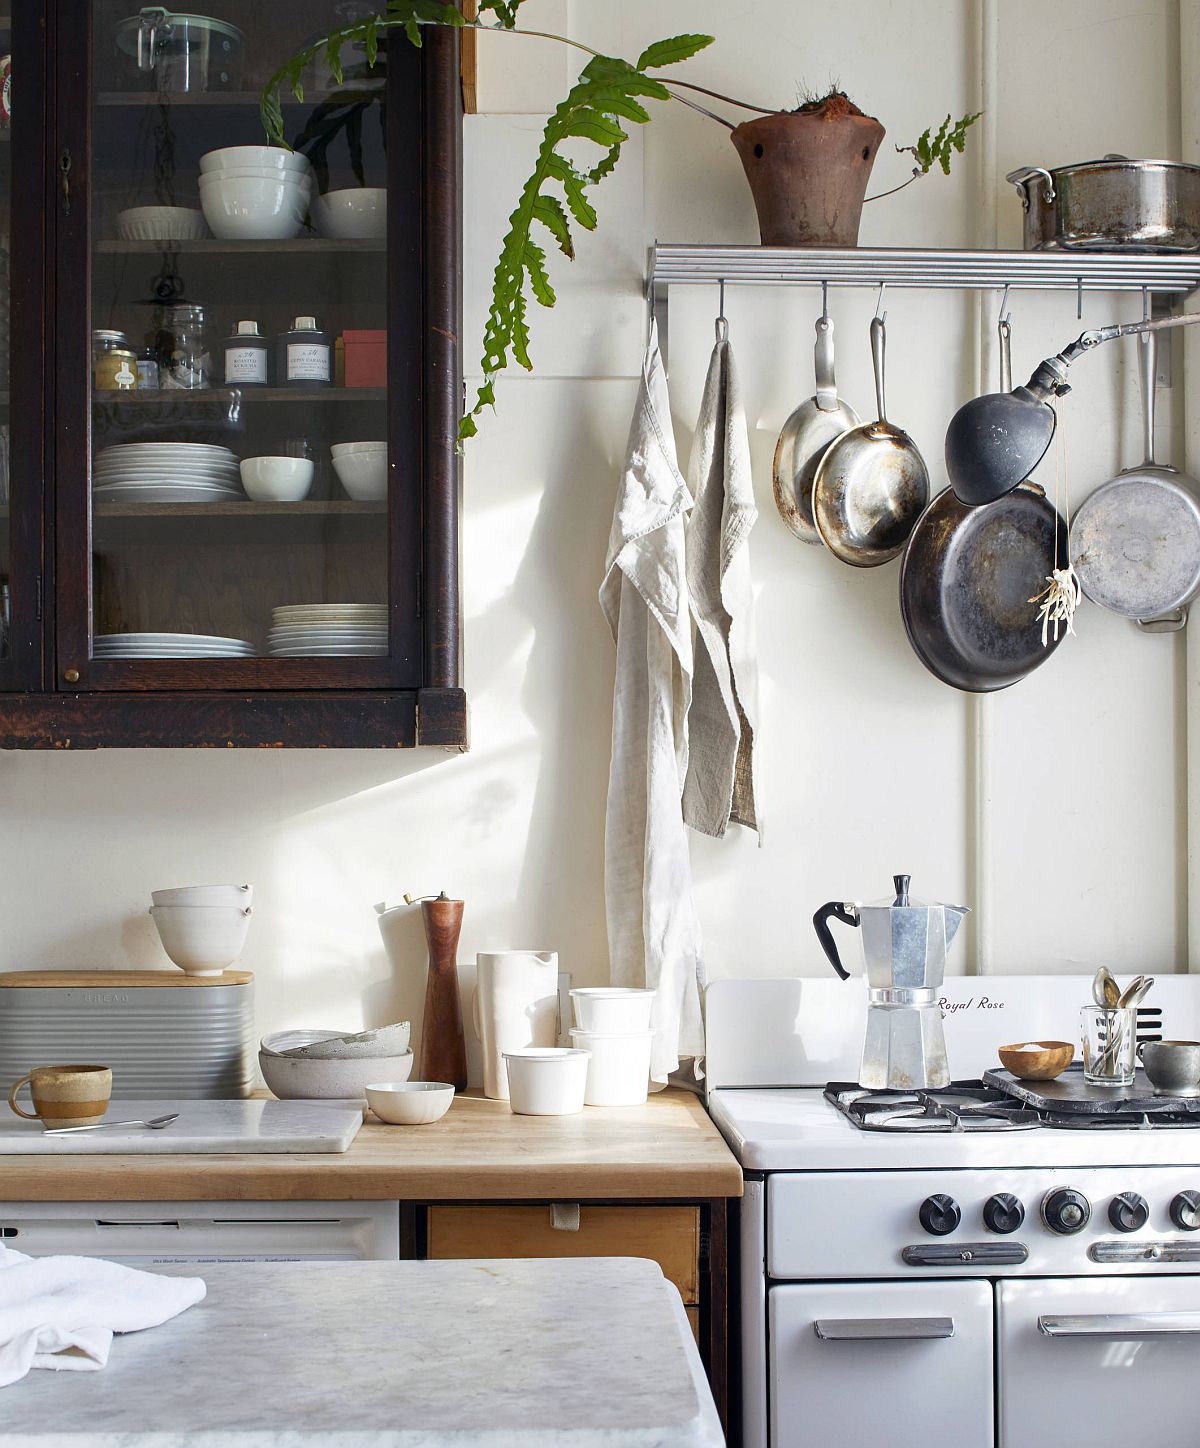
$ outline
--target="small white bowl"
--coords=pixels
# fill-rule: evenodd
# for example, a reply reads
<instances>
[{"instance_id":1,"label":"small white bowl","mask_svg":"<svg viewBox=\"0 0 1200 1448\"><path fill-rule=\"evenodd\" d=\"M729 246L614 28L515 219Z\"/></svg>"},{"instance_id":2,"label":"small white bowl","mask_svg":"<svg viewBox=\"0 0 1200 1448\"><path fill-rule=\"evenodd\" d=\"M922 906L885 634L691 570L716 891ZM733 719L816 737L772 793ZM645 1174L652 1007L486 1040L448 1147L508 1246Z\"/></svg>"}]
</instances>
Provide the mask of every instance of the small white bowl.
<instances>
[{"instance_id":1,"label":"small white bowl","mask_svg":"<svg viewBox=\"0 0 1200 1448\"><path fill-rule=\"evenodd\" d=\"M170 959L189 975L217 975L236 962L244 948L252 911L251 906L233 905L155 905L150 911L164 949Z\"/></svg>"},{"instance_id":2,"label":"small white bowl","mask_svg":"<svg viewBox=\"0 0 1200 1448\"><path fill-rule=\"evenodd\" d=\"M532 1115L558 1115L575 1114L582 1111L590 1054L587 1050L571 1048L528 1048L503 1054L508 1075L510 1105L513 1113Z\"/></svg>"},{"instance_id":3,"label":"small white bowl","mask_svg":"<svg viewBox=\"0 0 1200 1448\"><path fill-rule=\"evenodd\" d=\"M451 1084L425 1081L409 1082L369 1082L365 1088L367 1100L373 1112L385 1123L403 1125L427 1124L438 1120L445 1115L454 1099L455 1089Z\"/></svg>"},{"instance_id":4,"label":"small white bowl","mask_svg":"<svg viewBox=\"0 0 1200 1448\"><path fill-rule=\"evenodd\" d=\"M307 198L302 188L277 181L247 178L223 178L217 175L209 185L207 177L200 187L202 210L215 237L225 240L291 240L300 234L307 209Z\"/></svg>"},{"instance_id":5,"label":"small white bowl","mask_svg":"<svg viewBox=\"0 0 1200 1448\"><path fill-rule=\"evenodd\" d=\"M386 440L374 441L358 441L335 444L331 446L331 456L336 457L383 452L386 453L388 446Z\"/></svg>"},{"instance_id":6,"label":"small white bowl","mask_svg":"<svg viewBox=\"0 0 1200 1448\"><path fill-rule=\"evenodd\" d=\"M631 1106L643 1104L647 1098L652 1045L655 1034L651 1031L615 1034L590 1032L574 1028L569 1032L573 1045L586 1050L590 1054L584 1097L585 1104L593 1106Z\"/></svg>"},{"instance_id":7,"label":"small white bowl","mask_svg":"<svg viewBox=\"0 0 1200 1448\"><path fill-rule=\"evenodd\" d=\"M264 168L282 172L311 173L311 164L306 155L278 147L245 145L215 149L201 156L200 171L202 175L225 170L249 167Z\"/></svg>"},{"instance_id":8,"label":"small white bowl","mask_svg":"<svg viewBox=\"0 0 1200 1448\"><path fill-rule=\"evenodd\" d=\"M367 1083L382 1080L402 1084L412 1072L413 1056L411 1050L401 1056L321 1059L282 1056L260 1049L259 1066L268 1087L279 1099L340 1099L365 1100Z\"/></svg>"},{"instance_id":9,"label":"small white bowl","mask_svg":"<svg viewBox=\"0 0 1200 1448\"><path fill-rule=\"evenodd\" d=\"M346 493L353 499L361 501L384 500L387 496L387 451L371 451L348 454L334 454L332 460L334 470Z\"/></svg>"},{"instance_id":10,"label":"small white bowl","mask_svg":"<svg viewBox=\"0 0 1200 1448\"><path fill-rule=\"evenodd\" d=\"M350 188L326 193L314 202L314 219L323 235L339 239L385 239L387 232L387 191L383 188Z\"/></svg>"},{"instance_id":11,"label":"small white bowl","mask_svg":"<svg viewBox=\"0 0 1200 1448\"><path fill-rule=\"evenodd\" d=\"M311 490L315 474L315 464L309 459L280 456L261 456L242 460L240 466L242 485L251 500L263 502L287 502L303 500Z\"/></svg>"},{"instance_id":12,"label":"small white bowl","mask_svg":"<svg viewBox=\"0 0 1200 1448\"><path fill-rule=\"evenodd\" d=\"M612 1034L643 1032L650 1028L655 990L614 987L592 988L575 988L570 991L576 1026L584 1030Z\"/></svg>"},{"instance_id":13,"label":"small white bowl","mask_svg":"<svg viewBox=\"0 0 1200 1448\"><path fill-rule=\"evenodd\" d=\"M118 239L132 241L187 240L205 239L210 234L202 212L196 209L166 206L145 206L126 209L117 214L116 222Z\"/></svg>"},{"instance_id":14,"label":"small white bowl","mask_svg":"<svg viewBox=\"0 0 1200 1448\"><path fill-rule=\"evenodd\" d=\"M252 904L252 887L248 885L213 885L182 887L151 891L153 906L235 906L243 908Z\"/></svg>"}]
</instances>

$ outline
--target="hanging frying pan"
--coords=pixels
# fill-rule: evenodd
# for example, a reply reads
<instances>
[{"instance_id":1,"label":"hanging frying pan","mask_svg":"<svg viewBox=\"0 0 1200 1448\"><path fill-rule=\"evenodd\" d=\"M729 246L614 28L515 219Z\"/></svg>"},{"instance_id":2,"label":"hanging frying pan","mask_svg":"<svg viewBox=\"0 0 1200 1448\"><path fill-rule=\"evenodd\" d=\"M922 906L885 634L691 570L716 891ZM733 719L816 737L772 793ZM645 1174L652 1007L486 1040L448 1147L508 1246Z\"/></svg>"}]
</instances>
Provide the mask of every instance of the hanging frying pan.
<instances>
[{"instance_id":1,"label":"hanging frying pan","mask_svg":"<svg viewBox=\"0 0 1200 1448\"><path fill-rule=\"evenodd\" d=\"M900 608L910 643L925 667L944 683L968 692L992 692L1017 683L1047 659L1061 641L1051 634L1043 646L1041 622L1033 599L1043 591L1048 574L1067 563L1066 528L1039 485L1026 481L996 501L976 508L961 503L949 487L934 498L917 522L905 548L900 577ZM1007 373L1007 322L1001 322L1001 370Z\"/></svg>"},{"instance_id":2,"label":"hanging frying pan","mask_svg":"<svg viewBox=\"0 0 1200 1448\"><path fill-rule=\"evenodd\" d=\"M1146 461L1101 484L1082 504L1072 525L1071 560L1084 593L1102 607L1133 620L1155 620L1185 608L1200 592L1200 507L1196 495L1200 482L1154 460L1156 337L1151 331L1142 336L1140 376L1144 415Z\"/></svg>"}]
</instances>

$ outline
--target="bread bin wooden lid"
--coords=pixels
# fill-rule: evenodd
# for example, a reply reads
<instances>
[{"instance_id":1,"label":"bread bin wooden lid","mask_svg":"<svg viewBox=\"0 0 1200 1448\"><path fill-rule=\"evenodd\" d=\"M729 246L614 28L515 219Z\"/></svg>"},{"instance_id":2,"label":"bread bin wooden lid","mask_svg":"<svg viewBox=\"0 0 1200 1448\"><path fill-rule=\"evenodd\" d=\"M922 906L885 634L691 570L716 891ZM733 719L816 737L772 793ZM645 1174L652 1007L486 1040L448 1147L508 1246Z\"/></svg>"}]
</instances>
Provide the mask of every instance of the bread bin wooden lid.
<instances>
[{"instance_id":1,"label":"bread bin wooden lid","mask_svg":"<svg viewBox=\"0 0 1200 1448\"><path fill-rule=\"evenodd\" d=\"M252 972L227 970L222 975L202 976L185 975L181 970L160 971L49 970L45 971L0 972L0 988L81 988L122 989L146 987L205 987L249 984L253 979Z\"/></svg>"}]
</instances>

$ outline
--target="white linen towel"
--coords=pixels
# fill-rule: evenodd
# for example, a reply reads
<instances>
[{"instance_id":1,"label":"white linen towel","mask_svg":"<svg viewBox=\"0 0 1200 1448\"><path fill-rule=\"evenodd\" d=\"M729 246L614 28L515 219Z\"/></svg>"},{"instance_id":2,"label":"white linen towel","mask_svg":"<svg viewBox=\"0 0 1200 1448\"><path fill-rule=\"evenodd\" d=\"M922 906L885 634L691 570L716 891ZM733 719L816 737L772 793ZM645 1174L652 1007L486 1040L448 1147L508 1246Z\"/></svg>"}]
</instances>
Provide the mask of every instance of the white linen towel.
<instances>
[{"instance_id":1,"label":"white linen towel","mask_svg":"<svg viewBox=\"0 0 1200 1448\"><path fill-rule=\"evenodd\" d=\"M611 760L605 835L605 883L611 978L614 984L656 989L651 1079L663 1083L681 1060L704 1053L698 985L699 937L693 903L689 851L681 804L688 755L687 714L691 691L692 651L683 518L693 501L677 462L664 369L652 325L616 503L600 600L617 646Z\"/></svg>"},{"instance_id":2,"label":"white linen towel","mask_svg":"<svg viewBox=\"0 0 1200 1448\"><path fill-rule=\"evenodd\" d=\"M18 1382L33 1368L97 1370L106 1366L114 1334L131 1332L160 1325L203 1299L207 1289L201 1279L161 1276L105 1260L73 1256L33 1258L0 1246L0 1388Z\"/></svg>"},{"instance_id":3,"label":"white linen towel","mask_svg":"<svg viewBox=\"0 0 1200 1448\"><path fill-rule=\"evenodd\" d=\"M749 535L758 516L752 486L749 437L733 353L724 328L719 327L704 390L687 474L696 503L687 527L687 578L697 637L693 692L689 715L690 758L683 799L683 816L688 825L707 836L722 837L730 820L758 831L761 846L762 822L756 788L754 744L758 710L758 688L754 611L749 555Z\"/></svg>"}]
</instances>

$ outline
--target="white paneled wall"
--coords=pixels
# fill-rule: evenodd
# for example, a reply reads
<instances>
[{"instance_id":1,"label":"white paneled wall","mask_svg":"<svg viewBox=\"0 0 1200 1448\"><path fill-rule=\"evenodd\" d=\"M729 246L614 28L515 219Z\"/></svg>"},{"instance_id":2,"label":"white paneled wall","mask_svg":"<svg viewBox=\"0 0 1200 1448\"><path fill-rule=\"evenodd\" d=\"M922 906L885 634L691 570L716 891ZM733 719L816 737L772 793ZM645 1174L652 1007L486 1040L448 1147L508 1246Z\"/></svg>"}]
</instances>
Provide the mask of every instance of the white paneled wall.
<instances>
[{"instance_id":1,"label":"white paneled wall","mask_svg":"<svg viewBox=\"0 0 1200 1448\"><path fill-rule=\"evenodd\" d=\"M467 899L462 955L507 946L554 948L583 981L606 976L601 866L613 651L595 600L646 321L640 286L651 241L755 241L750 195L724 130L675 105L632 141L618 173L597 195L600 230L579 240L579 262L554 266L559 308L534 317L535 376L508 378L468 457L464 546L466 658L474 746L471 754L114 752L0 756L0 968L149 965L161 960L145 907L150 888L195 880L252 879L259 893L247 964L258 972L261 1025L370 1023L420 1008L424 950L418 919L386 957L371 902L442 887ZM917 892L975 905L986 927L961 946L955 965L1007 971L1178 969L1187 964L1187 692L1200 686L1182 637L1148 637L1090 607L1052 664L1016 689L978 705L932 680L909 651L897 611L897 565L861 573L793 540L775 516L769 482L774 433L810 388L815 295L731 289L726 304L750 413L760 520L752 541L763 679L764 848L745 835L695 840L693 856L709 966L714 975L822 971L808 917L825 898L882 895L895 869L911 871ZM946 113L976 109L987 85L994 170L978 127L949 180L938 175L866 209L865 244L977 245L992 213L1000 245L1019 245L1020 207L1002 175L1019 163L1060 164L1105 153L1178 156L1195 155L1200 115L1179 73L1200 50L1194 1L1144 0L838 0L528 0L528 21L631 56L653 37L709 29L719 42L686 69L690 79L771 105L835 78L903 144ZM481 114L467 120L467 359L473 370L496 247L549 108L572 74L564 53L544 42L482 37ZM916 437L941 487L944 425L990 357L997 298L896 292L888 296L889 412ZM1067 472L1073 501L1140 453L1133 344L1115 344L1075 368ZM715 294L678 288L671 309L671 391L680 450L685 458L711 344ZM1078 333L1074 298L1013 297L1015 371L1023 372ZM866 331L874 295L832 294L842 390L865 413L873 407ZM1184 442L1181 371L1161 397L1163 456ZM1138 300L1086 296L1084 323L1135 314ZM884 144L873 190L897 184L907 164ZM984 74L981 26L996 23L996 73Z\"/></svg>"}]
</instances>

